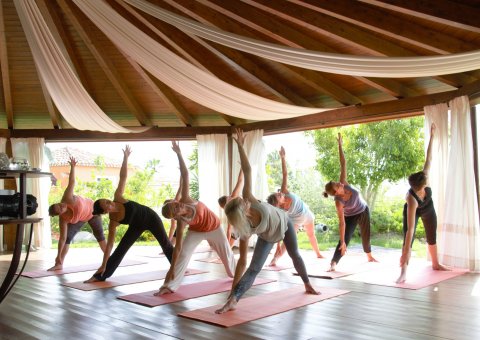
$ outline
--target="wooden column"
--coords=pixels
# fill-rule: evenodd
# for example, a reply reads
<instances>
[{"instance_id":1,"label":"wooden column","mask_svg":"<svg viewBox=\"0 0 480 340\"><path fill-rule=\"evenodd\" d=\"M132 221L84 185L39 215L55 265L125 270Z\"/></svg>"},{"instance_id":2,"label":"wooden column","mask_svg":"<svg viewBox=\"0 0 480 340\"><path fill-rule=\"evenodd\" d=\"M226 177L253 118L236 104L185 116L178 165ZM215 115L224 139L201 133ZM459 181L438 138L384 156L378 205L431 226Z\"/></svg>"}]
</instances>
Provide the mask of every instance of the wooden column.
<instances>
[{"instance_id":1,"label":"wooden column","mask_svg":"<svg viewBox=\"0 0 480 340\"><path fill-rule=\"evenodd\" d=\"M8 225L4 225L3 230L3 237L5 246L4 250L10 251L14 249L16 233L17 228L15 223ZM15 179L4 179L4 188L7 190L13 190L17 191L17 184ZM6 145L6 154L10 157L12 157L12 148L11 143L9 138Z\"/></svg>"}]
</instances>

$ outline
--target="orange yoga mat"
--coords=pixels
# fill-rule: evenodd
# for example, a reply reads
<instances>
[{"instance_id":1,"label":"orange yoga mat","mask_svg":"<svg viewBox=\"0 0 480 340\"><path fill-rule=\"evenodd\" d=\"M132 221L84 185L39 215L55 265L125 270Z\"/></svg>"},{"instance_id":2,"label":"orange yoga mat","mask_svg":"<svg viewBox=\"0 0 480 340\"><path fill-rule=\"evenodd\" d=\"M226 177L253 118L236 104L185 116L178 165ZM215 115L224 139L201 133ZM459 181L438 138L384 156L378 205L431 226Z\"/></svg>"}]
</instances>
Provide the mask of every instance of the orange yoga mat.
<instances>
[{"instance_id":1,"label":"orange yoga mat","mask_svg":"<svg viewBox=\"0 0 480 340\"><path fill-rule=\"evenodd\" d=\"M222 314L215 314L215 310L220 308L224 305L217 305L205 308L179 313L178 315L183 317L208 323L224 327L229 327L255 320L277 314L324 300L348 293L350 291L331 288L321 288L316 290L323 294L317 295L306 294L303 285L292 288L254 296L242 299L237 304L236 309Z\"/></svg>"},{"instance_id":2,"label":"orange yoga mat","mask_svg":"<svg viewBox=\"0 0 480 340\"><path fill-rule=\"evenodd\" d=\"M32 271L24 272L20 275L29 278L38 278L73 273L88 271L96 271L100 266L100 262L95 264L88 264L76 266L67 267L60 270L53 271L41 270ZM138 265L147 263L148 262L125 259L121 262L120 266L127 266Z\"/></svg>"},{"instance_id":3,"label":"orange yoga mat","mask_svg":"<svg viewBox=\"0 0 480 340\"><path fill-rule=\"evenodd\" d=\"M165 304L181 301L203 296L214 294L231 290L233 280L229 278L200 282L192 284L182 285L175 293L158 296L153 295L157 290L116 297L120 299L149 307L153 307ZM257 278L252 285L260 285L276 281L276 280Z\"/></svg>"},{"instance_id":4,"label":"orange yoga mat","mask_svg":"<svg viewBox=\"0 0 480 340\"><path fill-rule=\"evenodd\" d=\"M383 266L380 270L373 270L360 273L343 278L341 279L379 285L415 290L420 289L463 274L469 271L465 269L453 269L449 271L437 271L432 269L431 264L424 261L420 263L411 263L407 271L406 282L399 284L395 282L400 274L399 264L387 267Z\"/></svg>"},{"instance_id":5,"label":"orange yoga mat","mask_svg":"<svg viewBox=\"0 0 480 340\"><path fill-rule=\"evenodd\" d=\"M83 281L77 282L71 282L63 283L62 285L69 287L87 291L106 288L110 288L118 286L139 283L149 281L160 280L164 279L168 271L169 270L164 270L160 271L156 270L150 272L138 273L120 276L113 276L104 281L88 283L84 283ZM208 271L204 271L193 269L187 269L186 275L191 275L205 273Z\"/></svg>"}]
</instances>

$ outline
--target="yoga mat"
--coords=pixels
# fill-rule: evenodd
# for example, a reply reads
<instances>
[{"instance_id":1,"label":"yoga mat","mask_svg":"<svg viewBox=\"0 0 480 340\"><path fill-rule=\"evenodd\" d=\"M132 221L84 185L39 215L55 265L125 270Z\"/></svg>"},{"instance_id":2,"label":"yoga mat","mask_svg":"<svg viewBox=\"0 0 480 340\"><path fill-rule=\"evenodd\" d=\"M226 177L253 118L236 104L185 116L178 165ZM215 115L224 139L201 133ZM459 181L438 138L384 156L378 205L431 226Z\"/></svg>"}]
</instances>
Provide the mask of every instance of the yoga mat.
<instances>
[{"instance_id":1,"label":"yoga mat","mask_svg":"<svg viewBox=\"0 0 480 340\"><path fill-rule=\"evenodd\" d=\"M271 266L265 265L262 269L262 270L271 271L280 271L293 268L293 265L279 265Z\"/></svg>"},{"instance_id":2,"label":"yoga mat","mask_svg":"<svg viewBox=\"0 0 480 340\"><path fill-rule=\"evenodd\" d=\"M105 281L86 283L82 281L78 282L71 282L63 283L62 285L73 288L86 291L108 288L124 285L164 279L168 271L169 270L164 270L160 271L155 271L140 273L126 275L120 276L113 276ZM187 269L186 275L191 275L205 273L208 271L204 271L193 269Z\"/></svg>"},{"instance_id":3,"label":"yoga mat","mask_svg":"<svg viewBox=\"0 0 480 340\"><path fill-rule=\"evenodd\" d=\"M322 258L323 259L318 259L316 263L312 265L311 263L306 264L307 272L309 277L327 279L331 279L340 278L346 276L352 275L360 272L367 271L380 266L380 262L367 262L366 257L360 256L344 256L337 266L335 271L327 271L330 267L330 259ZM298 275L297 271L292 273L295 275Z\"/></svg>"},{"instance_id":4,"label":"yoga mat","mask_svg":"<svg viewBox=\"0 0 480 340\"><path fill-rule=\"evenodd\" d=\"M154 296L153 294L159 290L156 290L135 294L116 297L119 299L135 303L149 307L153 307L165 304L186 300L207 295L214 294L231 290L233 280L229 278L200 282L192 284L182 285L175 293L167 294L160 296ZM277 280L257 278L253 284L254 286L269 283Z\"/></svg>"},{"instance_id":5,"label":"yoga mat","mask_svg":"<svg viewBox=\"0 0 480 340\"><path fill-rule=\"evenodd\" d=\"M215 310L220 308L224 305L217 305L205 308L179 313L178 315L183 317L208 323L224 327L229 327L277 314L324 300L348 293L349 291L325 287L317 290L323 294L317 295L306 294L303 285L292 288L241 299L237 304L236 309L222 314L215 314Z\"/></svg>"},{"instance_id":6,"label":"yoga mat","mask_svg":"<svg viewBox=\"0 0 480 340\"><path fill-rule=\"evenodd\" d=\"M20 275L29 278L38 278L73 273L88 271L96 271L101 265L97 263L95 264L88 264L76 266L68 267L64 268L60 270L51 271L43 270L38 270L34 271L24 272ZM120 264L121 267L126 266L138 265L147 263L148 262L125 259Z\"/></svg>"},{"instance_id":7,"label":"yoga mat","mask_svg":"<svg viewBox=\"0 0 480 340\"><path fill-rule=\"evenodd\" d=\"M463 274L469 271L465 269L453 269L449 271L439 271L433 270L430 263L424 264L410 264L407 273L406 280L404 283L398 284L395 282L400 274L400 268L398 265L387 268L384 267L380 270L373 270L360 273L343 278L345 280L361 282L378 285L394 287L413 290L420 289Z\"/></svg>"},{"instance_id":8,"label":"yoga mat","mask_svg":"<svg viewBox=\"0 0 480 340\"><path fill-rule=\"evenodd\" d=\"M207 246L200 246L196 248L193 253L201 253L214 251L211 247ZM165 255L162 250L160 253L156 254L152 254L140 255L145 257L156 258L165 257Z\"/></svg>"}]
</instances>

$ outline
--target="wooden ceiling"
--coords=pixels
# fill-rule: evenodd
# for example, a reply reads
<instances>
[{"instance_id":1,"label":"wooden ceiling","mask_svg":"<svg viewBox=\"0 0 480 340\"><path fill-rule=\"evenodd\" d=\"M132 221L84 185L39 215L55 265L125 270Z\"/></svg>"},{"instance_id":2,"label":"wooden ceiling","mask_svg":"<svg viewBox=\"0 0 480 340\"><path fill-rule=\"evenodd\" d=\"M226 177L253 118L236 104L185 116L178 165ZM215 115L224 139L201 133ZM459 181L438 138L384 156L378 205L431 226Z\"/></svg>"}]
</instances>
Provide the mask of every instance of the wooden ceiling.
<instances>
[{"instance_id":1,"label":"wooden ceiling","mask_svg":"<svg viewBox=\"0 0 480 340\"><path fill-rule=\"evenodd\" d=\"M424 106L446 101L459 95L468 95L473 103L480 97L480 70L434 77L389 79L339 75L307 70L264 59L185 34L176 28L124 4L121 0L106 0L119 13L160 43L192 63L209 71L220 79L246 91L280 102L309 107L333 108L326 112L298 118L264 122L246 121L217 112L191 101L160 82L127 58L109 40L70 0L35 0L55 37L62 42L83 85L102 110L115 121L124 127L153 126L150 130L137 134L110 134L72 129L63 118L39 79L28 44L12 0L0 0L0 57L1 62L0 101L0 137L44 137L48 140L144 140L189 139L200 133L230 132L233 126L241 126L246 129L261 128L269 134L418 115ZM480 49L480 0L474 0L261 0L148 0L160 7L202 23L210 24L227 31L268 42L319 51L356 55L387 56L420 56L452 54Z\"/></svg>"}]
</instances>

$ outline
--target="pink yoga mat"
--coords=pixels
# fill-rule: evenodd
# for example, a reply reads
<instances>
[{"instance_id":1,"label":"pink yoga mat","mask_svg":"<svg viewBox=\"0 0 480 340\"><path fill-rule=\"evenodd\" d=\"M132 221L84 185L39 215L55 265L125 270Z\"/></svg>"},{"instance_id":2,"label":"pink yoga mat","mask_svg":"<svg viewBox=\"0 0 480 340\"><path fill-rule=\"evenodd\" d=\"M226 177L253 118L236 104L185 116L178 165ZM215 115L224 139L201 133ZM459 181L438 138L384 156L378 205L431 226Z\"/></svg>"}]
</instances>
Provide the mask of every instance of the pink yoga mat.
<instances>
[{"instance_id":1,"label":"pink yoga mat","mask_svg":"<svg viewBox=\"0 0 480 340\"><path fill-rule=\"evenodd\" d=\"M214 250L211 247L207 246L198 246L194 251L194 253L199 253L210 252ZM165 257L165 255L162 250L160 253L156 254L156 253L152 254L140 255L145 257L156 258Z\"/></svg>"},{"instance_id":2,"label":"pink yoga mat","mask_svg":"<svg viewBox=\"0 0 480 340\"><path fill-rule=\"evenodd\" d=\"M121 276L113 276L105 281L101 282L84 283L83 281L77 282L73 282L63 283L62 285L69 287L87 291L106 288L110 288L118 286L131 284L164 279L168 271L169 270L164 270L160 271L155 271L125 275ZM194 269L187 269L186 275L191 275L203 273L208 272Z\"/></svg>"},{"instance_id":3,"label":"pink yoga mat","mask_svg":"<svg viewBox=\"0 0 480 340\"><path fill-rule=\"evenodd\" d=\"M271 266L265 265L262 269L262 270L271 271L280 271L293 268L293 265L279 265Z\"/></svg>"},{"instance_id":4,"label":"pink yoga mat","mask_svg":"<svg viewBox=\"0 0 480 340\"><path fill-rule=\"evenodd\" d=\"M331 260L326 258L318 259L314 264L310 263L306 264L307 272L309 277L328 279L333 279L351 275L357 273L365 271L370 270L377 267L381 265L380 262L367 262L366 257L360 256L344 256L341 260L336 267L335 271L326 271L329 269ZM298 275L297 271L292 273L295 275Z\"/></svg>"},{"instance_id":5,"label":"pink yoga mat","mask_svg":"<svg viewBox=\"0 0 480 340\"><path fill-rule=\"evenodd\" d=\"M89 271L96 271L100 266L99 262L95 264L88 264L82 265L63 268L62 270L51 271L43 270L38 270L34 271L24 272L20 275L29 278L38 278L73 273ZM147 263L148 262L125 259L120 264L121 267L126 266L138 265Z\"/></svg>"},{"instance_id":6,"label":"pink yoga mat","mask_svg":"<svg viewBox=\"0 0 480 340\"><path fill-rule=\"evenodd\" d=\"M186 300L193 298L214 294L231 290L233 280L229 277L224 279L220 279L195 283L180 286L179 288L175 293L158 296L153 295L157 290L116 297L120 299L150 307ZM276 281L276 280L257 278L252 285L260 285Z\"/></svg>"},{"instance_id":7,"label":"pink yoga mat","mask_svg":"<svg viewBox=\"0 0 480 340\"><path fill-rule=\"evenodd\" d=\"M360 273L343 278L345 280L355 281L379 285L415 290L420 289L463 274L469 271L465 269L453 269L450 271L439 271L433 270L430 263L412 263L408 268L406 280L404 283L398 284L395 282L400 274L400 269L398 265L387 268L385 266L380 270L373 270Z\"/></svg>"},{"instance_id":8,"label":"pink yoga mat","mask_svg":"<svg viewBox=\"0 0 480 340\"><path fill-rule=\"evenodd\" d=\"M317 295L306 294L303 285L292 288L241 299L238 303L235 310L227 312L223 314L215 314L215 310L220 308L224 305L217 305L201 309L179 313L178 315L184 317L213 324L224 327L229 327L277 314L324 300L348 293L349 291L323 287L317 290L323 294Z\"/></svg>"}]
</instances>

